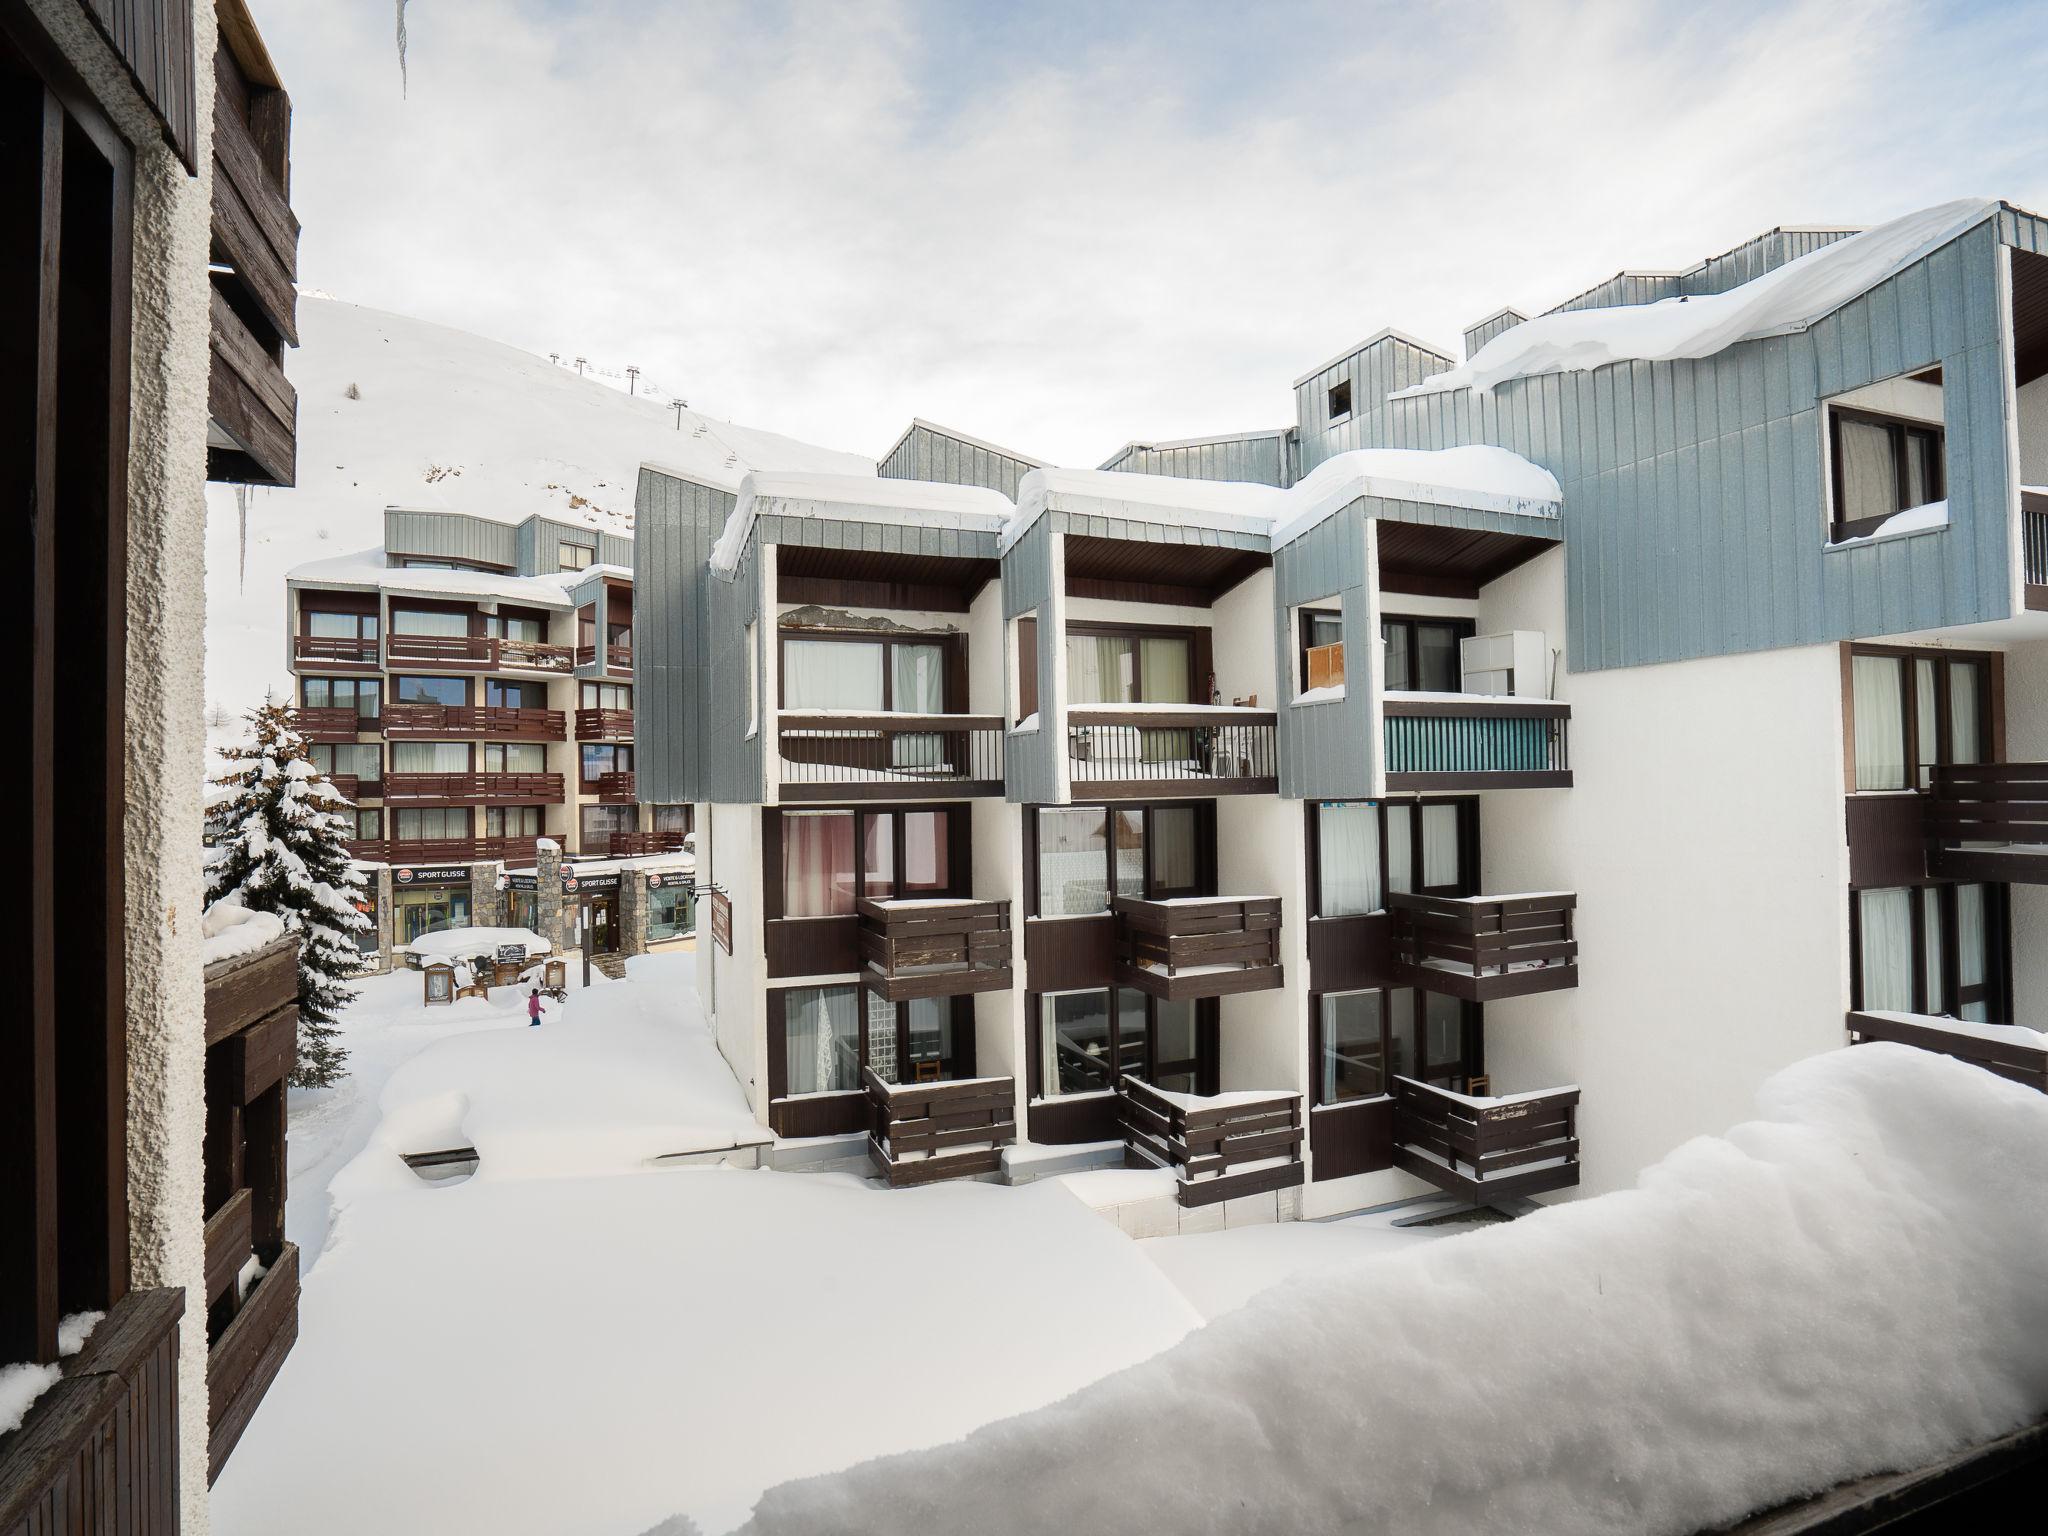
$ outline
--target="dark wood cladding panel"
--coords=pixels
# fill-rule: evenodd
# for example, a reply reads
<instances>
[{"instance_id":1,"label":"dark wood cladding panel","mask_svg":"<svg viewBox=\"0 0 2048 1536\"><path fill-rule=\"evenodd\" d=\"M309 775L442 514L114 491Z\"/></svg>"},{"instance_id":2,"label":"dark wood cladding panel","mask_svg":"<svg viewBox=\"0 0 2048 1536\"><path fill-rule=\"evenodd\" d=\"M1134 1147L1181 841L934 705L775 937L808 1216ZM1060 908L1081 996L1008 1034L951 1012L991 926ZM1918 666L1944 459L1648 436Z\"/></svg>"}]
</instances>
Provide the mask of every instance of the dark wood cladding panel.
<instances>
[{"instance_id":1,"label":"dark wood cladding panel","mask_svg":"<svg viewBox=\"0 0 2048 1536\"><path fill-rule=\"evenodd\" d=\"M1392 1166L1394 1109L1390 1098L1379 1098L1356 1103L1317 1108L1310 1112L1310 1146L1314 1180L1319 1182L1387 1169Z\"/></svg>"},{"instance_id":2,"label":"dark wood cladding panel","mask_svg":"<svg viewBox=\"0 0 2048 1536\"><path fill-rule=\"evenodd\" d=\"M1307 927L1311 993L1318 994L1399 985L1395 976L1391 918L1385 911L1368 915L1312 919Z\"/></svg>"},{"instance_id":3,"label":"dark wood cladding panel","mask_svg":"<svg viewBox=\"0 0 2048 1536\"><path fill-rule=\"evenodd\" d=\"M820 918L780 918L763 924L768 978L846 975L862 969L858 916Z\"/></svg>"},{"instance_id":4,"label":"dark wood cladding panel","mask_svg":"<svg viewBox=\"0 0 2048 1536\"><path fill-rule=\"evenodd\" d=\"M297 998L297 941L286 937L254 953L208 967L205 974L205 1038L209 1047L270 1014Z\"/></svg>"},{"instance_id":5,"label":"dark wood cladding panel","mask_svg":"<svg viewBox=\"0 0 2048 1536\"><path fill-rule=\"evenodd\" d=\"M1071 534L1065 540L1067 595L1202 607L1272 562L1270 554L1220 545L1160 543Z\"/></svg>"},{"instance_id":6,"label":"dark wood cladding panel","mask_svg":"<svg viewBox=\"0 0 2048 1536\"><path fill-rule=\"evenodd\" d=\"M1850 860L1850 884L1852 888L1879 888L1923 883L1928 877L1925 832L1925 801L1917 794L1846 796L1845 820Z\"/></svg>"},{"instance_id":7,"label":"dark wood cladding panel","mask_svg":"<svg viewBox=\"0 0 2048 1536\"><path fill-rule=\"evenodd\" d=\"M209 1408L209 1485L215 1479L242 1435L296 1339L298 1328L299 1278L298 1249L287 1242L227 1328L209 1350L207 1373Z\"/></svg>"},{"instance_id":8,"label":"dark wood cladding panel","mask_svg":"<svg viewBox=\"0 0 2048 1536\"><path fill-rule=\"evenodd\" d=\"M1117 971L1116 923L1112 913L1098 916L1026 920L1025 931L1026 987L1031 992L1042 993L1108 986L1115 982Z\"/></svg>"},{"instance_id":9,"label":"dark wood cladding panel","mask_svg":"<svg viewBox=\"0 0 2048 1536\"><path fill-rule=\"evenodd\" d=\"M803 1138L861 1133L869 1128L869 1110L866 1094L858 1090L770 1101L769 1110L770 1128L776 1135L791 1138Z\"/></svg>"},{"instance_id":10,"label":"dark wood cladding panel","mask_svg":"<svg viewBox=\"0 0 2048 1536\"><path fill-rule=\"evenodd\" d=\"M234 440L258 483L290 486L295 483L296 395L279 362L261 348L216 285L212 290L208 409L212 421Z\"/></svg>"},{"instance_id":11,"label":"dark wood cladding panel","mask_svg":"<svg viewBox=\"0 0 2048 1536\"><path fill-rule=\"evenodd\" d=\"M1033 1101L1027 1108L1028 1138L1035 1143L1059 1145L1104 1142L1120 1139L1123 1133L1118 1099L1113 1092L1082 1097Z\"/></svg>"},{"instance_id":12,"label":"dark wood cladding panel","mask_svg":"<svg viewBox=\"0 0 2048 1536\"><path fill-rule=\"evenodd\" d=\"M197 111L195 85L195 53L190 0L84 0L84 7L107 38L164 127L165 137L189 171L196 174Z\"/></svg>"}]
</instances>

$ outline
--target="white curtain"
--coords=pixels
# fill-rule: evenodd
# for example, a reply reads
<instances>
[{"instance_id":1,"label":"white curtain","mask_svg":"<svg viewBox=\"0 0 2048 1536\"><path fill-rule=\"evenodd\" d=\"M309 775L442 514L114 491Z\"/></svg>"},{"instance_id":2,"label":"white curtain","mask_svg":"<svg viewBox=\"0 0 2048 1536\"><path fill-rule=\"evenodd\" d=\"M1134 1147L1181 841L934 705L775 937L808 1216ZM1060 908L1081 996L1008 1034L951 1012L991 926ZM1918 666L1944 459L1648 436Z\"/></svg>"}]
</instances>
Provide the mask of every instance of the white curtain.
<instances>
[{"instance_id":1,"label":"white curtain","mask_svg":"<svg viewBox=\"0 0 2048 1536\"><path fill-rule=\"evenodd\" d=\"M855 1009L858 988L848 987L792 989L786 995L786 1053L788 1091L791 1095L857 1089L858 1034Z\"/></svg>"},{"instance_id":2,"label":"white curtain","mask_svg":"<svg viewBox=\"0 0 2048 1536\"><path fill-rule=\"evenodd\" d=\"M1190 661L1189 642L1185 637L1142 638L1139 643L1139 663L1143 698L1146 703L1186 703L1191 701L1189 675Z\"/></svg>"},{"instance_id":3,"label":"white curtain","mask_svg":"<svg viewBox=\"0 0 2048 1536\"><path fill-rule=\"evenodd\" d=\"M1046 917L1099 913L1107 909L1106 813L1099 809L1038 811L1039 912Z\"/></svg>"},{"instance_id":4,"label":"white curtain","mask_svg":"<svg viewBox=\"0 0 2048 1536\"><path fill-rule=\"evenodd\" d=\"M1884 426L1849 420L1838 420L1838 448L1842 504L1835 509L1838 522L1890 515L1898 510L1898 486L1891 431Z\"/></svg>"},{"instance_id":5,"label":"white curtain","mask_svg":"<svg viewBox=\"0 0 2048 1536\"><path fill-rule=\"evenodd\" d=\"M939 714L944 712L944 679L943 648L936 644L898 644L891 646L893 708L898 713Z\"/></svg>"},{"instance_id":6,"label":"white curtain","mask_svg":"<svg viewBox=\"0 0 2048 1536\"><path fill-rule=\"evenodd\" d=\"M1856 655L1853 659L1854 734L1856 757L1856 781L1858 790L1893 790L1906 788L1905 769L1902 664L1901 658Z\"/></svg>"},{"instance_id":7,"label":"white curtain","mask_svg":"<svg viewBox=\"0 0 2048 1536\"><path fill-rule=\"evenodd\" d=\"M883 709L884 647L878 643L843 642L789 638L783 641L783 708L791 710L820 709L879 712Z\"/></svg>"},{"instance_id":8,"label":"white curtain","mask_svg":"<svg viewBox=\"0 0 2048 1536\"><path fill-rule=\"evenodd\" d=\"M1325 917L1363 914L1378 910L1382 904L1379 863L1379 814L1377 806L1363 803L1326 804L1318 807L1318 914Z\"/></svg>"},{"instance_id":9,"label":"white curtain","mask_svg":"<svg viewBox=\"0 0 2048 1536\"><path fill-rule=\"evenodd\" d=\"M1068 701L1070 705L1127 703L1132 698L1133 656L1129 640L1113 636L1070 635L1067 640Z\"/></svg>"},{"instance_id":10,"label":"white curtain","mask_svg":"<svg viewBox=\"0 0 2048 1536\"><path fill-rule=\"evenodd\" d=\"M1386 809L1387 882L1388 890L1394 893L1411 893L1414 888L1412 861L1411 809L1408 805L1389 805Z\"/></svg>"},{"instance_id":11,"label":"white curtain","mask_svg":"<svg viewBox=\"0 0 2048 1536\"><path fill-rule=\"evenodd\" d=\"M1868 1010L1914 1012L1910 891L1903 888L1867 890L1860 893L1860 954L1862 977L1862 1007Z\"/></svg>"},{"instance_id":12,"label":"white curtain","mask_svg":"<svg viewBox=\"0 0 2048 1536\"><path fill-rule=\"evenodd\" d=\"M1932 784L1932 766L1936 760L1938 745L1939 698L1937 688L1937 662L1922 658L1914 660L1914 687L1917 745L1917 782L1922 788Z\"/></svg>"},{"instance_id":13,"label":"white curtain","mask_svg":"<svg viewBox=\"0 0 2048 1536\"><path fill-rule=\"evenodd\" d=\"M1431 804L1423 807L1423 885L1432 889L1458 885L1460 878L1459 816L1456 805Z\"/></svg>"},{"instance_id":14,"label":"white curtain","mask_svg":"<svg viewBox=\"0 0 2048 1536\"><path fill-rule=\"evenodd\" d=\"M392 614L393 632L397 634L433 636L467 636L469 622L466 614L437 611L397 609Z\"/></svg>"},{"instance_id":15,"label":"white curtain","mask_svg":"<svg viewBox=\"0 0 2048 1536\"><path fill-rule=\"evenodd\" d=\"M853 911L854 865L854 817L852 812L785 812L782 818L783 858L783 911L787 917L808 917L849 914Z\"/></svg>"},{"instance_id":16,"label":"white curtain","mask_svg":"<svg viewBox=\"0 0 2048 1536\"><path fill-rule=\"evenodd\" d=\"M1979 706L1980 663L1957 662L1949 666L1951 732L1951 761L1963 764L1977 763L1983 760ZM1928 754L1923 746L1923 756Z\"/></svg>"},{"instance_id":17,"label":"white curtain","mask_svg":"<svg viewBox=\"0 0 2048 1536\"><path fill-rule=\"evenodd\" d=\"M398 742L391 745L391 763L394 773L467 773L470 769L470 748L466 743L443 742Z\"/></svg>"},{"instance_id":18,"label":"white curtain","mask_svg":"<svg viewBox=\"0 0 2048 1536\"><path fill-rule=\"evenodd\" d=\"M1144 894L1145 847L1144 824L1142 811L1121 809L1112 813L1115 848L1116 895L1141 899Z\"/></svg>"},{"instance_id":19,"label":"white curtain","mask_svg":"<svg viewBox=\"0 0 2048 1536\"><path fill-rule=\"evenodd\" d=\"M1958 965L1959 986L1965 989L1984 985L1987 973L1987 936L1985 887L1973 884L1956 886ZM1964 1019L1975 1022L1990 1022L1988 1004L1982 1000L1963 1004L1961 1014Z\"/></svg>"},{"instance_id":20,"label":"white curtain","mask_svg":"<svg viewBox=\"0 0 2048 1536\"><path fill-rule=\"evenodd\" d=\"M1922 909L1922 929L1925 958L1924 972L1925 984L1924 1012L1934 1015L1944 1011L1944 941L1945 929L1942 910L1942 886L1921 887L1919 893Z\"/></svg>"}]
</instances>

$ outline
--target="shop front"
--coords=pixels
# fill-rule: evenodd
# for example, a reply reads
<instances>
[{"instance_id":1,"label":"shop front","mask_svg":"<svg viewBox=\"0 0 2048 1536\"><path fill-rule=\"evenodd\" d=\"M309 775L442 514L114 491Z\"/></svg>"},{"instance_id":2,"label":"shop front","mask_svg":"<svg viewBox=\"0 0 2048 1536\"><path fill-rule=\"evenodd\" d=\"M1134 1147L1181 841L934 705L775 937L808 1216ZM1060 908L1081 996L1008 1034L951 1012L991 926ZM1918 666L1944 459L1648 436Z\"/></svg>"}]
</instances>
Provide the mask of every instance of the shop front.
<instances>
[{"instance_id":1,"label":"shop front","mask_svg":"<svg viewBox=\"0 0 2048 1536\"><path fill-rule=\"evenodd\" d=\"M562 883L565 937L569 948L585 948L587 927L589 953L596 955L617 954L622 948L620 913L621 876L617 871L583 874L565 870Z\"/></svg>"},{"instance_id":2,"label":"shop front","mask_svg":"<svg viewBox=\"0 0 2048 1536\"><path fill-rule=\"evenodd\" d=\"M682 871L649 871L645 876L647 892L646 943L649 948L679 943L694 937L696 925L694 877Z\"/></svg>"},{"instance_id":3,"label":"shop front","mask_svg":"<svg viewBox=\"0 0 2048 1536\"><path fill-rule=\"evenodd\" d=\"M399 866L392 870L392 943L399 949L425 934L471 925L471 872L467 865L445 866Z\"/></svg>"},{"instance_id":4,"label":"shop front","mask_svg":"<svg viewBox=\"0 0 2048 1536\"><path fill-rule=\"evenodd\" d=\"M506 926L541 932L539 885L537 874L514 874L503 877L505 892Z\"/></svg>"}]
</instances>

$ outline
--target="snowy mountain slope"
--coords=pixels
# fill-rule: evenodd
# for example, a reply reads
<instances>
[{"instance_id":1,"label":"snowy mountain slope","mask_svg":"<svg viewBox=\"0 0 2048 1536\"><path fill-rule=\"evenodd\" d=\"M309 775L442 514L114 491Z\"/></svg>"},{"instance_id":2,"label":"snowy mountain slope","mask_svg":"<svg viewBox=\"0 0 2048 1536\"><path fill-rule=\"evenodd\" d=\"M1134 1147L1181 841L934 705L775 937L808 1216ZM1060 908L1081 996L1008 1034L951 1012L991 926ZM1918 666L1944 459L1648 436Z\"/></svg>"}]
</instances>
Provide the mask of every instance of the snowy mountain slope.
<instances>
[{"instance_id":1,"label":"snowy mountain slope","mask_svg":"<svg viewBox=\"0 0 2048 1536\"><path fill-rule=\"evenodd\" d=\"M304 294L298 307L302 346L286 358L299 398L298 486L291 490L209 486L207 698L210 718L220 709L232 717L290 682L284 663L284 579L290 567L379 545L386 505L455 509L514 522L533 513L629 532L638 465L647 458L732 488L753 468L872 474L873 460L717 420L669 407L663 398L636 396L514 348L440 325Z\"/></svg>"}]
</instances>

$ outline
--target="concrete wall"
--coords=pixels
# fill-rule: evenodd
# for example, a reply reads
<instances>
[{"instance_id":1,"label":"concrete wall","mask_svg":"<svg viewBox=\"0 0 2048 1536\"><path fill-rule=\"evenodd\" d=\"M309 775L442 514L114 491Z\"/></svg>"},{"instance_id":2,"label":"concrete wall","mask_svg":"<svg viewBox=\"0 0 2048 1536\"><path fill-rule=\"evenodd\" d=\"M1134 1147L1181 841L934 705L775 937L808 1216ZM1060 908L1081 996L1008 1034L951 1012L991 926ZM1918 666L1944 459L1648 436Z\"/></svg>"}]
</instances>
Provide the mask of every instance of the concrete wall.
<instances>
[{"instance_id":1,"label":"concrete wall","mask_svg":"<svg viewBox=\"0 0 2048 1536\"><path fill-rule=\"evenodd\" d=\"M701 803L697 807L697 862L701 910L697 954L699 995L710 1018L720 1050L742 1086L760 1124L767 1125L765 962L761 877L761 812L754 806ZM711 936L708 887L715 884L725 891L731 904L733 952L729 956Z\"/></svg>"},{"instance_id":2,"label":"concrete wall","mask_svg":"<svg viewBox=\"0 0 2048 1536\"><path fill-rule=\"evenodd\" d=\"M2022 484L2032 486L2048 486L2048 375L2018 389L2016 397L2019 463Z\"/></svg>"},{"instance_id":3,"label":"concrete wall","mask_svg":"<svg viewBox=\"0 0 2048 1536\"><path fill-rule=\"evenodd\" d=\"M1671 665L1561 675L1559 693L1572 704L1573 790L1496 791L1481 796L1484 891L1572 889L1578 892L1579 988L1489 1006L1485 1047L1496 1093L1579 1083L1584 1195L1629 1185L1639 1169L1695 1134L1721 1131L1749 1115L1758 1083L1787 1063L1840 1045L1848 991L1846 846L1843 820L1840 673L1836 647L1818 646ZM1487 586L1480 601L1480 629L1539 628L1556 635L1564 608L1563 555L1550 554Z\"/></svg>"},{"instance_id":4,"label":"concrete wall","mask_svg":"<svg viewBox=\"0 0 2048 1536\"><path fill-rule=\"evenodd\" d=\"M1281 658L1273 625L1275 583L1271 567L1259 571L1220 596L1202 618L1212 628L1212 649L1219 695L1225 706L1242 697L1256 696L1260 707L1273 710L1279 706Z\"/></svg>"},{"instance_id":5,"label":"concrete wall","mask_svg":"<svg viewBox=\"0 0 2048 1536\"><path fill-rule=\"evenodd\" d=\"M1220 999L1219 1090L1275 1089L1306 1093L1307 1086L1307 905L1304 818L1300 804L1277 796L1223 796L1216 798L1216 850L1219 894L1227 896L1279 895L1283 905L1282 956L1285 986Z\"/></svg>"}]
</instances>

